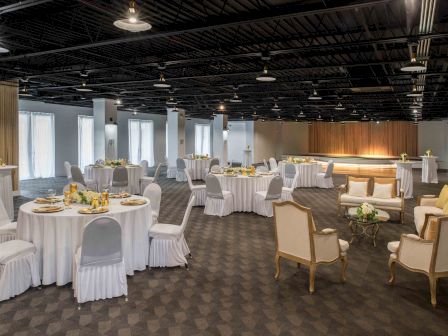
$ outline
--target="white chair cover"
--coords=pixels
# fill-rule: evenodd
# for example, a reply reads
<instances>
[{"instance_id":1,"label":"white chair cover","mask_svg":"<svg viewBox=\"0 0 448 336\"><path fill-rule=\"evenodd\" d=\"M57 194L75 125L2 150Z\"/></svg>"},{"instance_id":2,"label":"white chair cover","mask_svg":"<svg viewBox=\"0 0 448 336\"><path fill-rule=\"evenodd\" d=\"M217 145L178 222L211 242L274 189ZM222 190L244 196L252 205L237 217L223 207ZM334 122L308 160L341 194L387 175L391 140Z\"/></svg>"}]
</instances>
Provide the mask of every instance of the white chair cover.
<instances>
[{"instance_id":1,"label":"white chair cover","mask_svg":"<svg viewBox=\"0 0 448 336\"><path fill-rule=\"evenodd\" d=\"M181 158L177 158L176 163L176 167L177 171L176 172L176 181L180 182L184 182L187 181L187 176L186 178L184 170L186 167L185 161Z\"/></svg>"},{"instance_id":2,"label":"white chair cover","mask_svg":"<svg viewBox=\"0 0 448 336\"><path fill-rule=\"evenodd\" d=\"M112 178L111 189L115 192L121 192L127 189L129 185L128 171L126 167L125 167L119 166L121 167L116 167L113 172Z\"/></svg>"},{"instance_id":3,"label":"white chair cover","mask_svg":"<svg viewBox=\"0 0 448 336\"><path fill-rule=\"evenodd\" d=\"M67 178L70 182L72 178L71 171L71 164L67 161L65 161L64 164L64 168L66 172L66 173Z\"/></svg>"},{"instance_id":4,"label":"white chair cover","mask_svg":"<svg viewBox=\"0 0 448 336\"><path fill-rule=\"evenodd\" d=\"M270 170L273 172L278 172L278 166L277 162L275 158L272 157L270 158L269 159Z\"/></svg>"},{"instance_id":5,"label":"white chair cover","mask_svg":"<svg viewBox=\"0 0 448 336\"><path fill-rule=\"evenodd\" d=\"M209 168L209 172L211 172L212 167L217 166L219 167L220 163L219 158L212 158L210 162Z\"/></svg>"},{"instance_id":6,"label":"white chair cover","mask_svg":"<svg viewBox=\"0 0 448 336\"><path fill-rule=\"evenodd\" d=\"M291 163L287 163L285 166L284 173L284 185L287 187L293 187L293 181L297 173L297 170L295 165Z\"/></svg>"},{"instance_id":7,"label":"white chair cover","mask_svg":"<svg viewBox=\"0 0 448 336\"><path fill-rule=\"evenodd\" d=\"M140 165L142 168L143 172L143 176L148 176L148 169L149 165L147 160L142 160L140 164Z\"/></svg>"},{"instance_id":8,"label":"white chair cover","mask_svg":"<svg viewBox=\"0 0 448 336\"><path fill-rule=\"evenodd\" d=\"M269 171L269 166L266 160L267 159L263 159L263 163L265 168Z\"/></svg>"},{"instance_id":9,"label":"white chair cover","mask_svg":"<svg viewBox=\"0 0 448 336\"><path fill-rule=\"evenodd\" d=\"M8 214L0 197L0 243L16 239L17 222L11 222Z\"/></svg>"},{"instance_id":10,"label":"white chair cover","mask_svg":"<svg viewBox=\"0 0 448 336\"><path fill-rule=\"evenodd\" d=\"M205 184L199 185L193 185L191 177L187 168L185 168L184 171L187 178L188 183L191 193L191 197L195 196L195 202L192 206L203 206L205 205L206 195L206 186Z\"/></svg>"},{"instance_id":11,"label":"white chair cover","mask_svg":"<svg viewBox=\"0 0 448 336\"><path fill-rule=\"evenodd\" d=\"M260 191L255 193L254 204L254 212L260 215L267 217L273 217L273 210L272 201L280 201L282 195L283 179L279 176L277 176L272 179L270 183L267 191Z\"/></svg>"},{"instance_id":12,"label":"white chair cover","mask_svg":"<svg viewBox=\"0 0 448 336\"><path fill-rule=\"evenodd\" d=\"M77 166L72 165L71 168L71 172L72 180L73 182L77 182L85 186L86 188L94 190L98 190L98 186L94 180L85 180L80 168Z\"/></svg>"},{"instance_id":13,"label":"white chair cover","mask_svg":"<svg viewBox=\"0 0 448 336\"><path fill-rule=\"evenodd\" d=\"M140 194L143 194L144 191L149 184L158 182L159 175L160 175L161 164L160 162L157 166L155 173L153 177L148 176L144 176L140 178Z\"/></svg>"},{"instance_id":14,"label":"white chair cover","mask_svg":"<svg viewBox=\"0 0 448 336\"><path fill-rule=\"evenodd\" d=\"M145 189L143 193L143 196L149 199L151 207L153 223L157 223L160 211L160 207L162 191L160 186L157 184L153 183L148 185Z\"/></svg>"},{"instance_id":15,"label":"white chair cover","mask_svg":"<svg viewBox=\"0 0 448 336\"><path fill-rule=\"evenodd\" d=\"M165 224L158 223L152 226L149 232L150 241L149 264L150 267L171 267L187 265L188 264L185 256L191 253L184 237L184 232L188 222L192 207L195 202L195 197L192 196L189 202L181 225Z\"/></svg>"},{"instance_id":16,"label":"white chair cover","mask_svg":"<svg viewBox=\"0 0 448 336\"><path fill-rule=\"evenodd\" d=\"M327 169L325 173L318 173L316 176L317 187L322 188L334 188L333 179L332 177L334 168L334 161L329 159Z\"/></svg>"},{"instance_id":17,"label":"white chair cover","mask_svg":"<svg viewBox=\"0 0 448 336\"><path fill-rule=\"evenodd\" d=\"M233 194L228 191L223 191L219 182L216 176L210 174L206 176L206 200L205 205L204 214L209 215L226 216L232 213L234 208L233 203Z\"/></svg>"},{"instance_id":18,"label":"white chair cover","mask_svg":"<svg viewBox=\"0 0 448 336\"><path fill-rule=\"evenodd\" d=\"M0 244L0 301L6 300L24 292L31 286L35 287L40 285L39 266L35 254L35 248L33 244L22 240L11 240Z\"/></svg>"},{"instance_id":19,"label":"white chair cover","mask_svg":"<svg viewBox=\"0 0 448 336\"><path fill-rule=\"evenodd\" d=\"M124 295L127 296L127 282L122 250L122 234L120 225L113 217L98 217L89 222L84 229L81 248L77 252L75 256L73 279L74 296L77 298L78 303L116 297Z\"/></svg>"},{"instance_id":20,"label":"white chair cover","mask_svg":"<svg viewBox=\"0 0 448 336\"><path fill-rule=\"evenodd\" d=\"M282 189L282 193L281 200L286 201L294 201L293 197L293 193L296 185L299 178L299 173L297 172L291 184L291 187L283 187Z\"/></svg>"}]
</instances>

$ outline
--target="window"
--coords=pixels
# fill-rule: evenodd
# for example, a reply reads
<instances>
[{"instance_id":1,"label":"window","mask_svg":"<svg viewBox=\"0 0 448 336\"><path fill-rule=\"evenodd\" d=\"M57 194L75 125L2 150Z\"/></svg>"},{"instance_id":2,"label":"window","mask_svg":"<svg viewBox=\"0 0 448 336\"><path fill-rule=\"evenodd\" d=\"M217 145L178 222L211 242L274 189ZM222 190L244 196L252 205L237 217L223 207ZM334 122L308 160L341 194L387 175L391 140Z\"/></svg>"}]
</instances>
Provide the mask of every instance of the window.
<instances>
[{"instance_id":1,"label":"window","mask_svg":"<svg viewBox=\"0 0 448 336\"><path fill-rule=\"evenodd\" d=\"M129 158L130 162L135 163L139 163L143 160L147 160L149 165L150 166L154 166L154 147L153 142L154 138L153 123L154 122L146 120L131 119L128 121L129 135Z\"/></svg>"},{"instance_id":2,"label":"window","mask_svg":"<svg viewBox=\"0 0 448 336\"><path fill-rule=\"evenodd\" d=\"M78 118L78 163L79 167L83 170L87 165L94 163L94 121L93 117L89 116L79 115Z\"/></svg>"},{"instance_id":3,"label":"window","mask_svg":"<svg viewBox=\"0 0 448 336\"><path fill-rule=\"evenodd\" d=\"M195 127L195 154L202 155L209 155L210 157L210 125L206 124L196 124Z\"/></svg>"},{"instance_id":4,"label":"window","mask_svg":"<svg viewBox=\"0 0 448 336\"><path fill-rule=\"evenodd\" d=\"M55 171L54 114L50 113L30 112L21 112L19 114L19 163L20 179L26 179L54 177Z\"/></svg>"}]
</instances>

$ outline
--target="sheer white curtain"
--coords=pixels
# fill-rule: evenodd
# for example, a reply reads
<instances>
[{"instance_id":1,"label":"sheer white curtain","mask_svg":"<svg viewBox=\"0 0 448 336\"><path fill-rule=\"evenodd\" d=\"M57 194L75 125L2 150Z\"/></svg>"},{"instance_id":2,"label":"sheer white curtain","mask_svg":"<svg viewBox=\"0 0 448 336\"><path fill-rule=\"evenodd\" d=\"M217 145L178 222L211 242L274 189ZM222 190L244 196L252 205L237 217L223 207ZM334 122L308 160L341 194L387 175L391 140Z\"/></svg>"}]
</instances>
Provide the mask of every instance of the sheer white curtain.
<instances>
[{"instance_id":1,"label":"sheer white curtain","mask_svg":"<svg viewBox=\"0 0 448 336\"><path fill-rule=\"evenodd\" d=\"M81 169L90 164L94 163L94 121L93 117L89 116L79 115L78 118L78 164Z\"/></svg>"},{"instance_id":2,"label":"sheer white curtain","mask_svg":"<svg viewBox=\"0 0 448 336\"><path fill-rule=\"evenodd\" d=\"M129 160L133 163L139 163L143 160L147 160L149 165L150 166L154 166L154 135L153 122L148 120L131 119L128 121L129 135Z\"/></svg>"},{"instance_id":3,"label":"sheer white curtain","mask_svg":"<svg viewBox=\"0 0 448 336\"><path fill-rule=\"evenodd\" d=\"M54 124L54 114L50 113L30 112L20 112L19 117L19 155L20 161L19 165L20 175L20 179L45 178L54 177L55 173L55 157Z\"/></svg>"},{"instance_id":4,"label":"sheer white curtain","mask_svg":"<svg viewBox=\"0 0 448 336\"><path fill-rule=\"evenodd\" d=\"M202 155L210 155L210 125L202 124L196 124L195 127L195 154Z\"/></svg>"}]
</instances>

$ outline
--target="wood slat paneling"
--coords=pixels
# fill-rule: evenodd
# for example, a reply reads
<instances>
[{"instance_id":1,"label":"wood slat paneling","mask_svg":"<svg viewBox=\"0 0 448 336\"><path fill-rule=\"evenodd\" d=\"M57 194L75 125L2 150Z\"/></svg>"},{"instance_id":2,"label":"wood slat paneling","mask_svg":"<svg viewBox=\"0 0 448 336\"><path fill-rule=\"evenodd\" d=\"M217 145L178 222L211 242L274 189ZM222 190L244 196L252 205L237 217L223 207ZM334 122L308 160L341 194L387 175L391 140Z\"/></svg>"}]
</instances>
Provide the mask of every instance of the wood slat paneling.
<instances>
[{"instance_id":1,"label":"wood slat paneling","mask_svg":"<svg viewBox=\"0 0 448 336\"><path fill-rule=\"evenodd\" d=\"M404 121L391 121L378 123L371 122L349 123L344 124L340 123L314 122L309 126L309 153L315 153L334 154L361 155L384 156L399 156L400 153L405 152L410 156L418 156L418 131L417 126L410 122Z\"/></svg>"},{"instance_id":2,"label":"wood slat paneling","mask_svg":"<svg viewBox=\"0 0 448 336\"><path fill-rule=\"evenodd\" d=\"M19 146L18 141L18 82L4 82L0 81L0 158L8 164L18 166L19 154L18 150ZM18 168L13 171L13 189L18 191Z\"/></svg>"}]
</instances>

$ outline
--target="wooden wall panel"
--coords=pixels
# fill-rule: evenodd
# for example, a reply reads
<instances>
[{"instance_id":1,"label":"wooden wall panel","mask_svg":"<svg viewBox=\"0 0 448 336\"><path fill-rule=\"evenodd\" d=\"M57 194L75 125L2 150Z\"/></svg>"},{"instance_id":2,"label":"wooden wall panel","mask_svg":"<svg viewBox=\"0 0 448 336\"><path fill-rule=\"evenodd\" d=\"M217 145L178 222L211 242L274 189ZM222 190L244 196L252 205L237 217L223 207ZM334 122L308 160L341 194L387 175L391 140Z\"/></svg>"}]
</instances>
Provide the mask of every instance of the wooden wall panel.
<instances>
[{"instance_id":1,"label":"wooden wall panel","mask_svg":"<svg viewBox=\"0 0 448 336\"><path fill-rule=\"evenodd\" d=\"M418 156L418 130L416 125L406 121L391 121L378 123L371 122L349 123L344 124L340 123L314 122L309 127L309 153L315 153L362 156L364 155L377 156L399 156L400 153L405 152L410 156Z\"/></svg>"},{"instance_id":2,"label":"wooden wall panel","mask_svg":"<svg viewBox=\"0 0 448 336\"><path fill-rule=\"evenodd\" d=\"M19 156L18 145L18 82L4 82L0 81L0 158L9 165L18 165ZM13 171L13 189L18 191L18 168Z\"/></svg>"}]
</instances>

